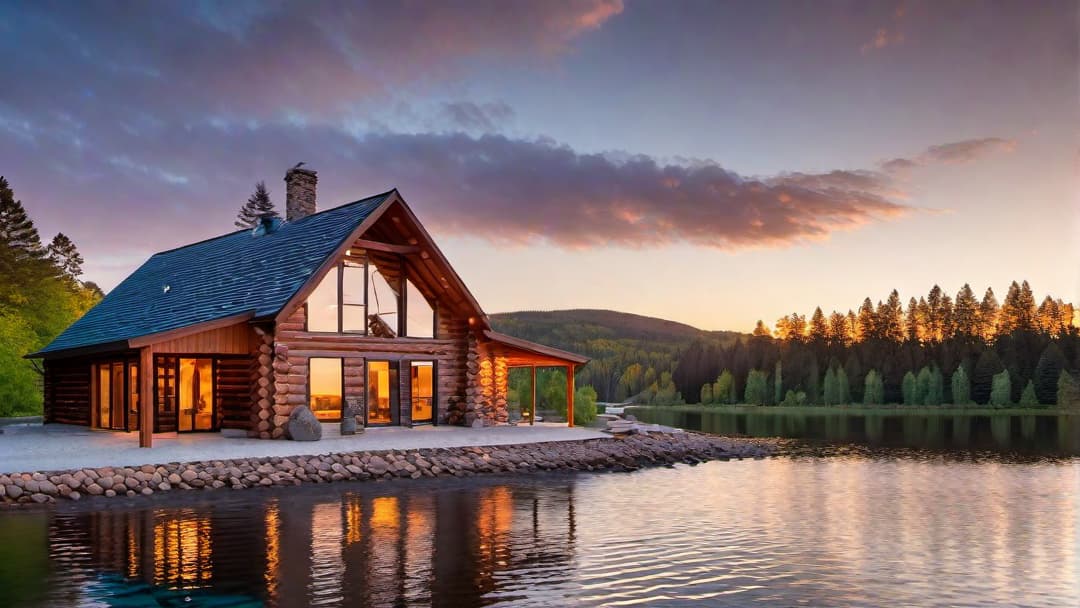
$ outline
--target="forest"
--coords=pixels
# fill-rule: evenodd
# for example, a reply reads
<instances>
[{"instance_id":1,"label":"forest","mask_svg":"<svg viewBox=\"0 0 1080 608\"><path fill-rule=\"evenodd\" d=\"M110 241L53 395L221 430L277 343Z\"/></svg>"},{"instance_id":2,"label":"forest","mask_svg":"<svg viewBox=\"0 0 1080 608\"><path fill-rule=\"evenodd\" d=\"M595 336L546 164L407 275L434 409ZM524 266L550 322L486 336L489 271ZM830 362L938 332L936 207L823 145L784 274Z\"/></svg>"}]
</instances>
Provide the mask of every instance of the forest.
<instances>
[{"instance_id":1,"label":"forest","mask_svg":"<svg viewBox=\"0 0 1080 608\"><path fill-rule=\"evenodd\" d=\"M41 348L103 297L101 290L93 283L80 281L83 260L74 243L62 233L56 234L48 244L44 243L27 211L5 178L0 175L0 416L31 415L40 414L42 406L41 376L34 362L22 357Z\"/></svg>"},{"instance_id":2,"label":"forest","mask_svg":"<svg viewBox=\"0 0 1080 608\"><path fill-rule=\"evenodd\" d=\"M905 307L896 289L876 305L867 297L856 311L824 313L819 306L809 318L796 312L778 320L773 331L760 320L750 336L725 348L697 340L682 354L672 376L681 400L706 404L809 405L866 404L1024 406L1080 407L1080 333L1074 323L1075 306L1047 295L1038 305L1028 281L1012 282L1001 304L989 287L980 300L966 283L953 298L936 285L924 297L910 299Z\"/></svg>"}]
</instances>

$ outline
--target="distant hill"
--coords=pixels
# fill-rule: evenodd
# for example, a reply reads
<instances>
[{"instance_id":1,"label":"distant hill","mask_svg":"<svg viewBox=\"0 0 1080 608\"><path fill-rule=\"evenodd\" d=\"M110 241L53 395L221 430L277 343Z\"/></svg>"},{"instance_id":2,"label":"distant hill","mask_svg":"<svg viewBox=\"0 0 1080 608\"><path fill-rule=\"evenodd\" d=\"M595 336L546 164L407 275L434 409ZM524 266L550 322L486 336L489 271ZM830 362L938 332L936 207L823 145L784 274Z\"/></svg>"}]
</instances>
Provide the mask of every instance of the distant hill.
<instances>
[{"instance_id":1,"label":"distant hill","mask_svg":"<svg viewBox=\"0 0 1080 608\"><path fill-rule=\"evenodd\" d=\"M635 314L599 309L574 309L555 311L525 311L493 314L489 316L495 330L511 335L589 356L593 360L580 371L577 378L579 385L593 385L601 401L619 401L648 388L654 381L661 381L663 373L673 371L680 355L692 343L699 340L729 345L745 333L702 330L683 323Z\"/></svg>"}]
</instances>

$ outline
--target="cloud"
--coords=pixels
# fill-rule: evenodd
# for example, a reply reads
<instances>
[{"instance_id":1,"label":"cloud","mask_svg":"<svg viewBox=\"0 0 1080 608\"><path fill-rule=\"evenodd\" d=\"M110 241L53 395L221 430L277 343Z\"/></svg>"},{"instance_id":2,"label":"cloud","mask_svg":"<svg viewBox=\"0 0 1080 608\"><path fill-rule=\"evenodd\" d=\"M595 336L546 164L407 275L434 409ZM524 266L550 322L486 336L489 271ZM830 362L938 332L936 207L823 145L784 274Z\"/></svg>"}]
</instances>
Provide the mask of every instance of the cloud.
<instances>
[{"instance_id":1,"label":"cloud","mask_svg":"<svg viewBox=\"0 0 1080 608\"><path fill-rule=\"evenodd\" d=\"M453 102L444 102L441 106L439 114L444 126L449 126L453 128L444 130L462 130L470 132L492 132L497 130L502 126L513 120L515 114L512 108L504 102L492 102L480 104L467 101L457 101Z\"/></svg>"},{"instance_id":2,"label":"cloud","mask_svg":"<svg viewBox=\"0 0 1080 608\"><path fill-rule=\"evenodd\" d=\"M916 168L934 164L954 165L971 163L997 153L1010 153L1014 151L1017 144L1016 140L996 137L987 137L964 140L931 146L914 158L896 158L880 163L880 169L890 174L899 175L904 174Z\"/></svg>"},{"instance_id":3,"label":"cloud","mask_svg":"<svg viewBox=\"0 0 1080 608\"><path fill-rule=\"evenodd\" d=\"M860 50L863 55L892 46L901 45L905 40L905 36L901 29L907 12L907 7L905 2L900 2L889 16L890 23L884 27L879 27L869 41L863 44Z\"/></svg>"},{"instance_id":4,"label":"cloud","mask_svg":"<svg viewBox=\"0 0 1080 608\"><path fill-rule=\"evenodd\" d=\"M471 61L527 62L564 53L579 36L598 28L623 10L622 0L585 0L538 2L527 0L476 0L422 3L420 11L412 2L217 2L93 3L37 3L0 6L0 24L17 24L0 37L0 50L21 60L5 64L5 80L35 82L35 86L6 89L4 102L18 108L68 108L77 103L92 103L100 95L109 95L113 103L98 110L120 116L134 108L153 108L160 114L212 113L223 116L268 118L289 112L320 120L349 112L356 103L397 88L451 77Z\"/></svg>"}]
</instances>

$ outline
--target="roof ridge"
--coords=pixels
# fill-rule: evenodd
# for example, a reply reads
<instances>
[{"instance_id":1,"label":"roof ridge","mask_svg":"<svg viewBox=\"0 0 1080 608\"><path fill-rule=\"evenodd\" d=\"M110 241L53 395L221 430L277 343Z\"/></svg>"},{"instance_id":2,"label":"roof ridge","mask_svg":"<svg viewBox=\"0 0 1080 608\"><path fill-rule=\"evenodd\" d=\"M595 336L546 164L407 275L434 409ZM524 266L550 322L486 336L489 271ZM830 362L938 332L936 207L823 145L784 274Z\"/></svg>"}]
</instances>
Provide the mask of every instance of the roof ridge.
<instances>
[{"instance_id":1,"label":"roof ridge","mask_svg":"<svg viewBox=\"0 0 1080 608\"><path fill-rule=\"evenodd\" d=\"M397 190L396 187L384 192L370 196L311 214L288 224L295 225L309 218L362 203L368 202L374 199L388 196ZM215 240L233 236L237 234L250 232L250 229L239 229L231 232L211 237L153 253L151 257L169 253L210 242Z\"/></svg>"}]
</instances>

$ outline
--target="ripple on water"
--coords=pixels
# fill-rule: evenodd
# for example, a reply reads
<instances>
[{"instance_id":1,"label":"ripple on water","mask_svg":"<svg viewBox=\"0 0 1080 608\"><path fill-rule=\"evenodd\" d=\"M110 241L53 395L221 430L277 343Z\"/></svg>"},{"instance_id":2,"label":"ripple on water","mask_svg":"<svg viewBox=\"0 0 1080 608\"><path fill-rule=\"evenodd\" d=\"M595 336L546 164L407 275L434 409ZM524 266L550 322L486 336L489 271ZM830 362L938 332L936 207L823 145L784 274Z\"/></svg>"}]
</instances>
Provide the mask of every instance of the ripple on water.
<instances>
[{"instance_id":1,"label":"ripple on water","mask_svg":"<svg viewBox=\"0 0 1080 608\"><path fill-rule=\"evenodd\" d=\"M1074 606L1079 604L1080 460L967 459L925 454L850 453L830 458L793 457L644 470L633 473L513 477L401 484L343 484L311 489L180 496L166 500L109 503L109 511L91 511L83 504L54 511L0 515L0 584L8 606L87 606L124 602L128 605L286 606L479 605L729 606L762 605Z\"/></svg>"}]
</instances>

